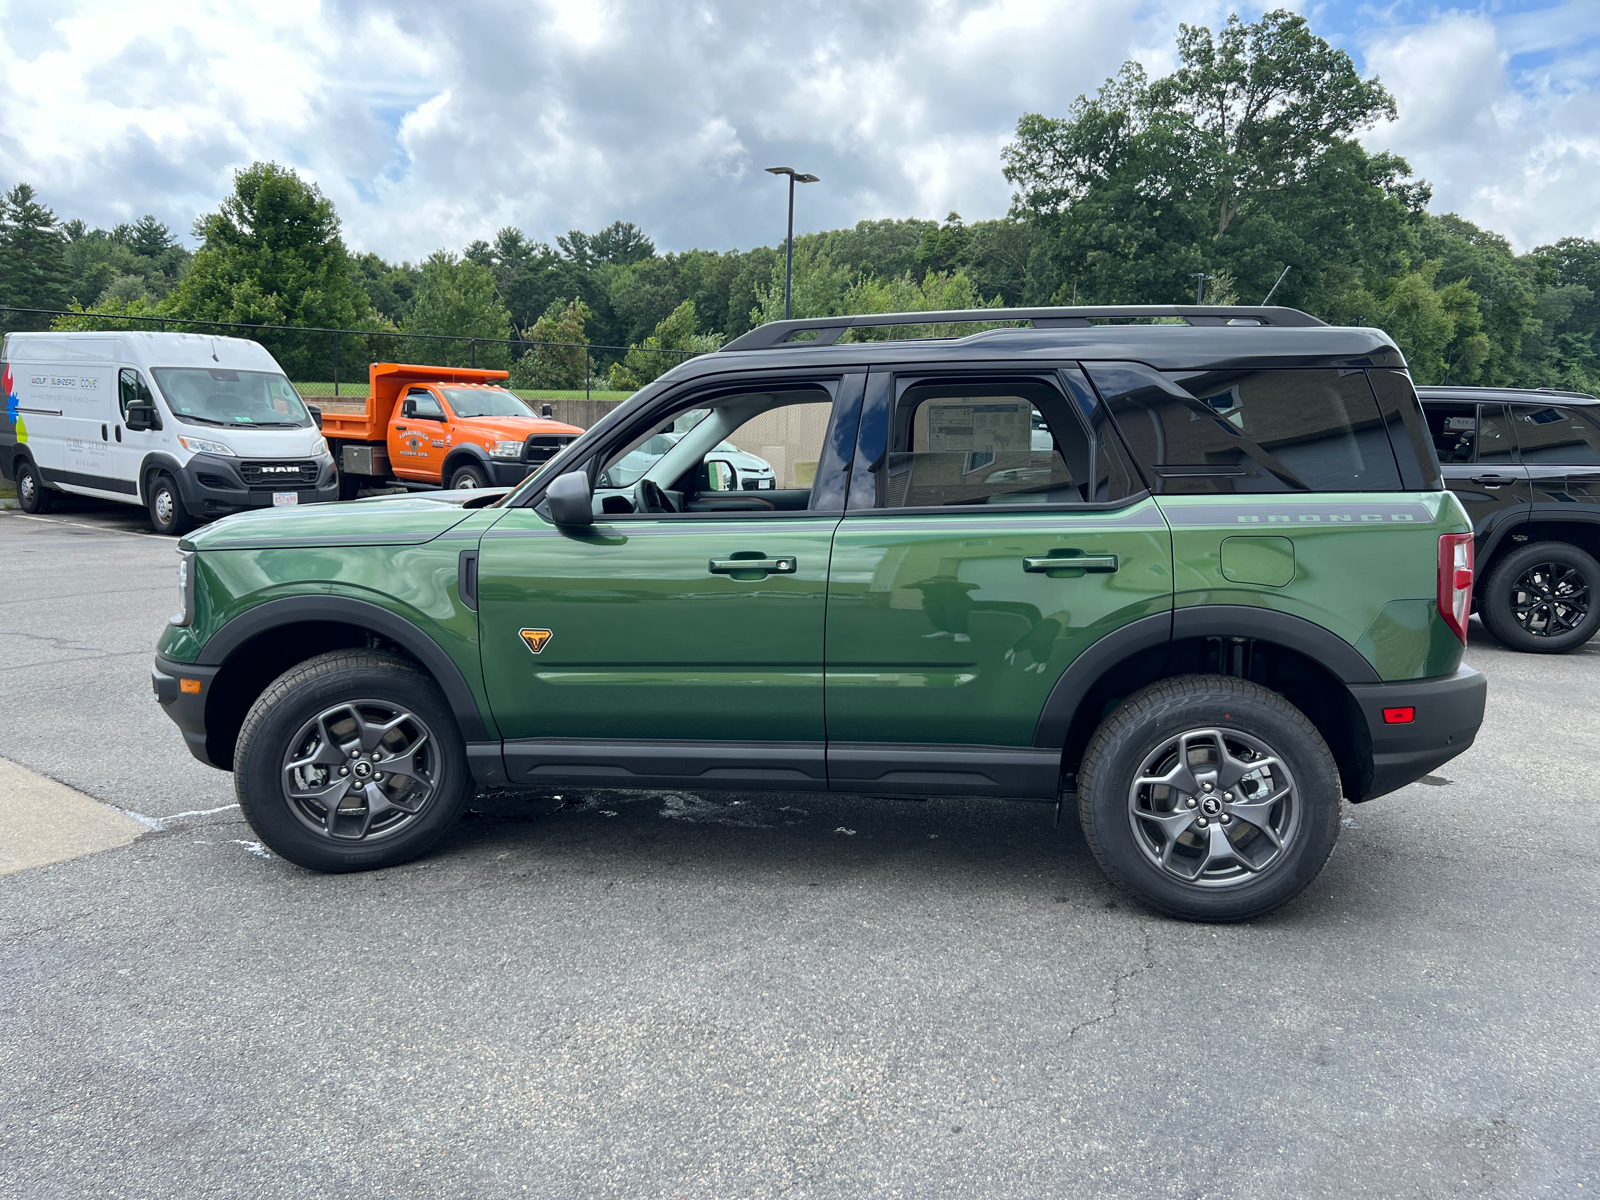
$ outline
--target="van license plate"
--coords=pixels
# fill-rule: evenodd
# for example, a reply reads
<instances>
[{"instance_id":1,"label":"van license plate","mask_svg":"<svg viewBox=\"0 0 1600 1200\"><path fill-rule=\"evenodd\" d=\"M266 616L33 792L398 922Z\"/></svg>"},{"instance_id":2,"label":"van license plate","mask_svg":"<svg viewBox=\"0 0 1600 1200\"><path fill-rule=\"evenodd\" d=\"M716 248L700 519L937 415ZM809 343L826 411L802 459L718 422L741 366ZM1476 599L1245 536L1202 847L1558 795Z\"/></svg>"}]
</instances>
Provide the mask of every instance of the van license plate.
<instances>
[{"instance_id":1,"label":"van license plate","mask_svg":"<svg viewBox=\"0 0 1600 1200\"><path fill-rule=\"evenodd\" d=\"M294 492L274 492L272 498L273 506L292 506L298 504L298 494Z\"/></svg>"}]
</instances>

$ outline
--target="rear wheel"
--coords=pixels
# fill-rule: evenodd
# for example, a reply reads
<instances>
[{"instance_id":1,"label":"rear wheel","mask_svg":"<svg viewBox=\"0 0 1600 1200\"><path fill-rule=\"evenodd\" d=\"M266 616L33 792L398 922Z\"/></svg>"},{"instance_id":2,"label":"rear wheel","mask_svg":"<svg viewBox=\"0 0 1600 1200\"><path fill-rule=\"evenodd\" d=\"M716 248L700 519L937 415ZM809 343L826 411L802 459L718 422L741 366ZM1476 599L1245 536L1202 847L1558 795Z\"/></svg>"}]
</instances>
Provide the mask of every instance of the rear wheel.
<instances>
[{"instance_id":1,"label":"rear wheel","mask_svg":"<svg viewBox=\"0 0 1600 1200\"><path fill-rule=\"evenodd\" d=\"M1600 565L1593 556L1567 542L1548 541L1523 546L1500 560L1489 575L1480 594L1480 612L1486 626L1497 639L1511 649L1536 653L1562 653L1584 644L1600 630Z\"/></svg>"},{"instance_id":2,"label":"rear wheel","mask_svg":"<svg viewBox=\"0 0 1600 1200\"><path fill-rule=\"evenodd\" d=\"M173 536L181 535L193 526L193 520L184 505L175 481L168 475L163 474L158 476L151 487L148 498L148 509L152 525L157 533Z\"/></svg>"},{"instance_id":3,"label":"rear wheel","mask_svg":"<svg viewBox=\"0 0 1600 1200\"><path fill-rule=\"evenodd\" d=\"M55 495L53 491L44 484L35 465L30 459L20 458L16 464L14 474L19 506L23 512L31 514L45 514L53 507Z\"/></svg>"},{"instance_id":4,"label":"rear wheel","mask_svg":"<svg viewBox=\"0 0 1600 1200\"><path fill-rule=\"evenodd\" d=\"M488 479L482 467L469 464L457 468L452 472L449 483L449 490L477 490L488 486Z\"/></svg>"},{"instance_id":5,"label":"rear wheel","mask_svg":"<svg viewBox=\"0 0 1600 1200\"><path fill-rule=\"evenodd\" d=\"M1229 677L1197 675L1164 680L1135 693L1100 726L1089 743L1079 773L1079 816L1090 848L1110 878L1148 906L1166 915L1198 921L1231 922L1262 916L1292 899L1317 877L1337 841L1342 793L1335 764L1323 739L1307 718L1279 695L1253 683Z\"/></svg>"},{"instance_id":6,"label":"rear wheel","mask_svg":"<svg viewBox=\"0 0 1600 1200\"><path fill-rule=\"evenodd\" d=\"M433 681L399 657L366 650L343 650L320 655L290 669L270 685L247 714L235 749L235 788L244 816L265 845L292 862L321 872L348 872L397 864L426 853L457 820L471 790L463 742L449 707Z\"/></svg>"}]
</instances>

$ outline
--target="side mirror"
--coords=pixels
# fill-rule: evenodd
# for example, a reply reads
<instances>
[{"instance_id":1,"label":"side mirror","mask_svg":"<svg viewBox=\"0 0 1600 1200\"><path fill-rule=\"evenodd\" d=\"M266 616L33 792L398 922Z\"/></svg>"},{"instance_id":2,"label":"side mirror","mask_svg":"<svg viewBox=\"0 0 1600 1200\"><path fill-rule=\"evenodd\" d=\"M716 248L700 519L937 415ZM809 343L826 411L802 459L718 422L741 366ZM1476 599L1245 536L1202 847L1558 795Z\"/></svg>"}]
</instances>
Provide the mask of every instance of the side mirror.
<instances>
[{"instance_id":1,"label":"side mirror","mask_svg":"<svg viewBox=\"0 0 1600 1200\"><path fill-rule=\"evenodd\" d=\"M553 409L551 404L545 403L542 407L542 416L545 418L553 418Z\"/></svg>"},{"instance_id":2,"label":"side mirror","mask_svg":"<svg viewBox=\"0 0 1600 1200\"><path fill-rule=\"evenodd\" d=\"M406 418L414 418L416 414L416 403L414 399L407 398L402 401L401 415Z\"/></svg>"},{"instance_id":3,"label":"side mirror","mask_svg":"<svg viewBox=\"0 0 1600 1200\"><path fill-rule=\"evenodd\" d=\"M313 420L316 427L320 430L323 426L323 413L321 407L314 405L306 405L307 409Z\"/></svg>"},{"instance_id":4,"label":"side mirror","mask_svg":"<svg viewBox=\"0 0 1600 1200\"><path fill-rule=\"evenodd\" d=\"M737 490L737 477L734 467L729 461L713 459L705 461L709 491L721 492Z\"/></svg>"},{"instance_id":5,"label":"side mirror","mask_svg":"<svg viewBox=\"0 0 1600 1200\"><path fill-rule=\"evenodd\" d=\"M563 527L592 526L594 522L592 490L586 470L566 472L553 480L546 491L546 498L551 520L557 525Z\"/></svg>"},{"instance_id":6,"label":"side mirror","mask_svg":"<svg viewBox=\"0 0 1600 1200\"><path fill-rule=\"evenodd\" d=\"M128 404L124 424L131 431L144 431L157 430L161 428L159 417L153 405L145 402Z\"/></svg>"}]
</instances>

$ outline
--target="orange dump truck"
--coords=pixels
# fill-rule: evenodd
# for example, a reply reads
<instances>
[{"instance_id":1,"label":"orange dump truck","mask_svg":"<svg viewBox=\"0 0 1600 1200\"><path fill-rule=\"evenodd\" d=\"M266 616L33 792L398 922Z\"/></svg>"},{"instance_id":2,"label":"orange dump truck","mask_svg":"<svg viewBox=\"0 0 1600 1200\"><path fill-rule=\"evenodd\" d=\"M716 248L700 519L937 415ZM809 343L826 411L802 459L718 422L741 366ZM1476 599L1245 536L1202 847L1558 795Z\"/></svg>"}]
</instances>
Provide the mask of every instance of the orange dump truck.
<instances>
[{"instance_id":1,"label":"orange dump truck","mask_svg":"<svg viewBox=\"0 0 1600 1200\"><path fill-rule=\"evenodd\" d=\"M511 391L496 385L508 378L508 372L378 362L369 368L369 393L362 413L342 413L323 408L321 427L337 465L342 499L354 498L361 488L392 481L440 485L456 490L517 484L582 432L580 428L539 416Z\"/></svg>"}]
</instances>

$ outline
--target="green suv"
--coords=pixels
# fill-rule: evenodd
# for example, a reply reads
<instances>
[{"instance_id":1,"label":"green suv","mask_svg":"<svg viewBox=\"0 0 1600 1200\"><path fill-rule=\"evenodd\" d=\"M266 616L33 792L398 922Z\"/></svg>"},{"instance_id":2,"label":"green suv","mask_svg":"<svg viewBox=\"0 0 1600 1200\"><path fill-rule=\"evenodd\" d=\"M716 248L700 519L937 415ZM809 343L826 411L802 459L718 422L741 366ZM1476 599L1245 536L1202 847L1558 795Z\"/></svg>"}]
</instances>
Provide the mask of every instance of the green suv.
<instances>
[{"instance_id":1,"label":"green suv","mask_svg":"<svg viewBox=\"0 0 1600 1200\"><path fill-rule=\"evenodd\" d=\"M1485 680L1461 662L1472 587L1472 527L1442 478L1402 355L1381 331L1333 327L1283 308L1175 307L1006 311L883 315L774 322L674 369L624 403L511 493L435 493L228 518L180 542L182 607L160 640L154 689L198 759L233 773L243 812L264 843L292 862L330 872L390 865L426 852L454 822L474 788L668 787L899 796L974 795L1075 803L1089 846L1111 878L1161 913L1202 920L1248 919L1284 903L1316 877L1339 835L1341 796L1363 802L1411 782L1470 747L1484 712ZM725 444L772 464L770 486L746 488Z\"/></svg>"}]
</instances>

